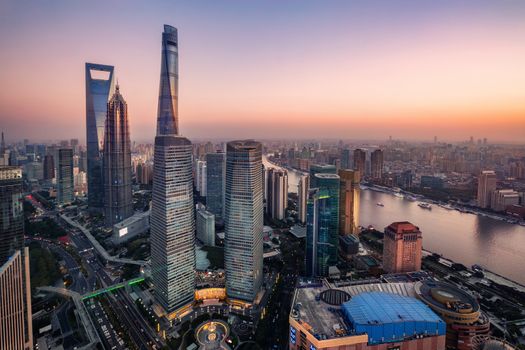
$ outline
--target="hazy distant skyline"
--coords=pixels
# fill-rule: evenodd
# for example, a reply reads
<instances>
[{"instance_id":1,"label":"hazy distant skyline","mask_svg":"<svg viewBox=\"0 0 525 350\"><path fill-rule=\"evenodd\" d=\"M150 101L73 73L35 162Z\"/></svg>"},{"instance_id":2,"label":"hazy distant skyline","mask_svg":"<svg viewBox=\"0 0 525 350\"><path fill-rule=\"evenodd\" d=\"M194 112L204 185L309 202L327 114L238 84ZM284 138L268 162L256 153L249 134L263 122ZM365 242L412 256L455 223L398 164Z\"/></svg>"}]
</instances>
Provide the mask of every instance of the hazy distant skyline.
<instances>
[{"instance_id":1,"label":"hazy distant skyline","mask_svg":"<svg viewBox=\"0 0 525 350\"><path fill-rule=\"evenodd\" d=\"M436 135L441 140L452 141L486 137L492 141L524 142L525 131L525 2L507 0L447 1L312 1L308 0L272 1L145 1L77 2L67 1L31 2L7 0L0 3L0 128L9 142L16 139L49 140L77 138L85 140L84 62L114 65L121 92L128 103L131 138L139 142L154 141L160 66L161 31L165 22L178 28L180 45L179 116L181 133L190 138L263 139L288 138L377 139L431 139Z\"/></svg>"}]
</instances>

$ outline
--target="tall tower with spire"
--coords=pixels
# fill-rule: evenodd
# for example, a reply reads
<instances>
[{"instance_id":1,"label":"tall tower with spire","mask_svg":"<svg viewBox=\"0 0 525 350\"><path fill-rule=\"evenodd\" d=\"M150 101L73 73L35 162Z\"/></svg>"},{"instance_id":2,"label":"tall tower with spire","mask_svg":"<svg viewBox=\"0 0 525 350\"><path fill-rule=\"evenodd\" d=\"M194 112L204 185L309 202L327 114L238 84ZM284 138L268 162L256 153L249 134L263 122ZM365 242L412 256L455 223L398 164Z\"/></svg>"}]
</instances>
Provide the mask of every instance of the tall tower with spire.
<instances>
[{"instance_id":1,"label":"tall tower with spire","mask_svg":"<svg viewBox=\"0 0 525 350\"><path fill-rule=\"evenodd\" d=\"M151 260L152 276L155 287L155 299L167 313L173 313L194 301L196 260L195 255L195 227L193 193L192 156L192 144L188 139L179 135L177 108L178 52L177 29L165 24L162 36L162 51L159 101L157 119L157 131L154 148L154 165L151 221Z\"/></svg>"},{"instance_id":2,"label":"tall tower with spire","mask_svg":"<svg viewBox=\"0 0 525 350\"><path fill-rule=\"evenodd\" d=\"M105 124L103 158L104 202L106 226L111 226L133 215L132 200L131 159L130 133L129 132L128 120L127 105L119 90L119 86L117 81L116 90L107 105L107 112Z\"/></svg>"}]
</instances>

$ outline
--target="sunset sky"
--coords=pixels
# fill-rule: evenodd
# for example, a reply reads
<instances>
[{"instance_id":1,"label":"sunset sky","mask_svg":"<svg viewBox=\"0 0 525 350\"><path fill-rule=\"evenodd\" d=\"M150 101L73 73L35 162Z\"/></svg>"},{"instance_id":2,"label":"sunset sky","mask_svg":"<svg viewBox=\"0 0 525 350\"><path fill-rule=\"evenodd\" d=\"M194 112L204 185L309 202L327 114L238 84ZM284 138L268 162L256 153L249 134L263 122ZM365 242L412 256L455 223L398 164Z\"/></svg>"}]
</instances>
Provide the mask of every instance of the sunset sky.
<instances>
[{"instance_id":1,"label":"sunset sky","mask_svg":"<svg viewBox=\"0 0 525 350\"><path fill-rule=\"evenodd\" d=\"M165 22L178 28L180 45L179 116L182 134L191 138L309 138L384 139L390 136L401 139L431 139L435 134L444 141L488 137L491 141L525 142L525 0L360 1L256 0L118 1L56 1L0 0L0 129L6 132L8 141L24 138L35 140L52 140L75 137L85 140L85 103L84 62L114 65L122 93L128 104L132 140L152 142L155 130L160 66L161 33Z\"/></svg>"}]
</instances>

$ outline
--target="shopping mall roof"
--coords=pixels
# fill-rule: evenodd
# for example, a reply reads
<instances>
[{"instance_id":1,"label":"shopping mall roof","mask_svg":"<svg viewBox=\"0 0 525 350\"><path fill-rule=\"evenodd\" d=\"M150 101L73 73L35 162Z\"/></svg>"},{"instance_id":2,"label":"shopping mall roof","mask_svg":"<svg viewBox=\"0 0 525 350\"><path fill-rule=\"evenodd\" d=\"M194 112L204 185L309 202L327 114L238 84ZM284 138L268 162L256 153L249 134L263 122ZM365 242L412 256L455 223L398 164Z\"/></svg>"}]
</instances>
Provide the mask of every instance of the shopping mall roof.
<instances>
[{"instance_id":1,"label":"shopping mall roof","mask_svg":"<svg viewBox=\"0 0 525 350\"><path fill-rule=\"evenodd\" d=\"M365 292L353 297L351 300L342 305L343 312L347 319L353 326L357 334L362 333L368 334L370 344L374 344L400 340L417 335L441 335L445 334L446 326L445 322L426 305L415 298L390 293L380 292Z\"/></svg>"}]
</instances>

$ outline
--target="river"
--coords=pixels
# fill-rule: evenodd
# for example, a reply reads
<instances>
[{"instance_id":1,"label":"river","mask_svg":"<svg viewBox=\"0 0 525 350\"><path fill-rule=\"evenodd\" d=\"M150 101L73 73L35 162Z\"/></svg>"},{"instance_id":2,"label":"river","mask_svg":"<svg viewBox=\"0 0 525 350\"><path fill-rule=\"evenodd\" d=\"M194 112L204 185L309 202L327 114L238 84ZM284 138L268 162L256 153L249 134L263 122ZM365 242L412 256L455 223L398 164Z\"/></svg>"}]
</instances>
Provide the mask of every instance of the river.
<instances>
[{"instance_id":1,"label":"river","mask_svg":"<svg viewBox=\"0 0 525 350\"><path fill-rule=\"evenodd\" d=\"M364 227L371 225L381 231L392 222L399 221L409 221L420 228L423 234L423 245L424 249L443 255L444 257L468 266L478 264L489 270L519 283L525 285L525 227L474 214L462 213L456 210L448 210L433 204L432 210L421 209L415 202L386 193L379 192L369 189L361 190L360 201L360 213L359 224ZM300 172L288 170L289 192L297 193L297 185ZM262 158L265 165L270 165L266 158ZM376 206L378 202L384 203L384 207Z\"/></svg>"}]
</instances>

